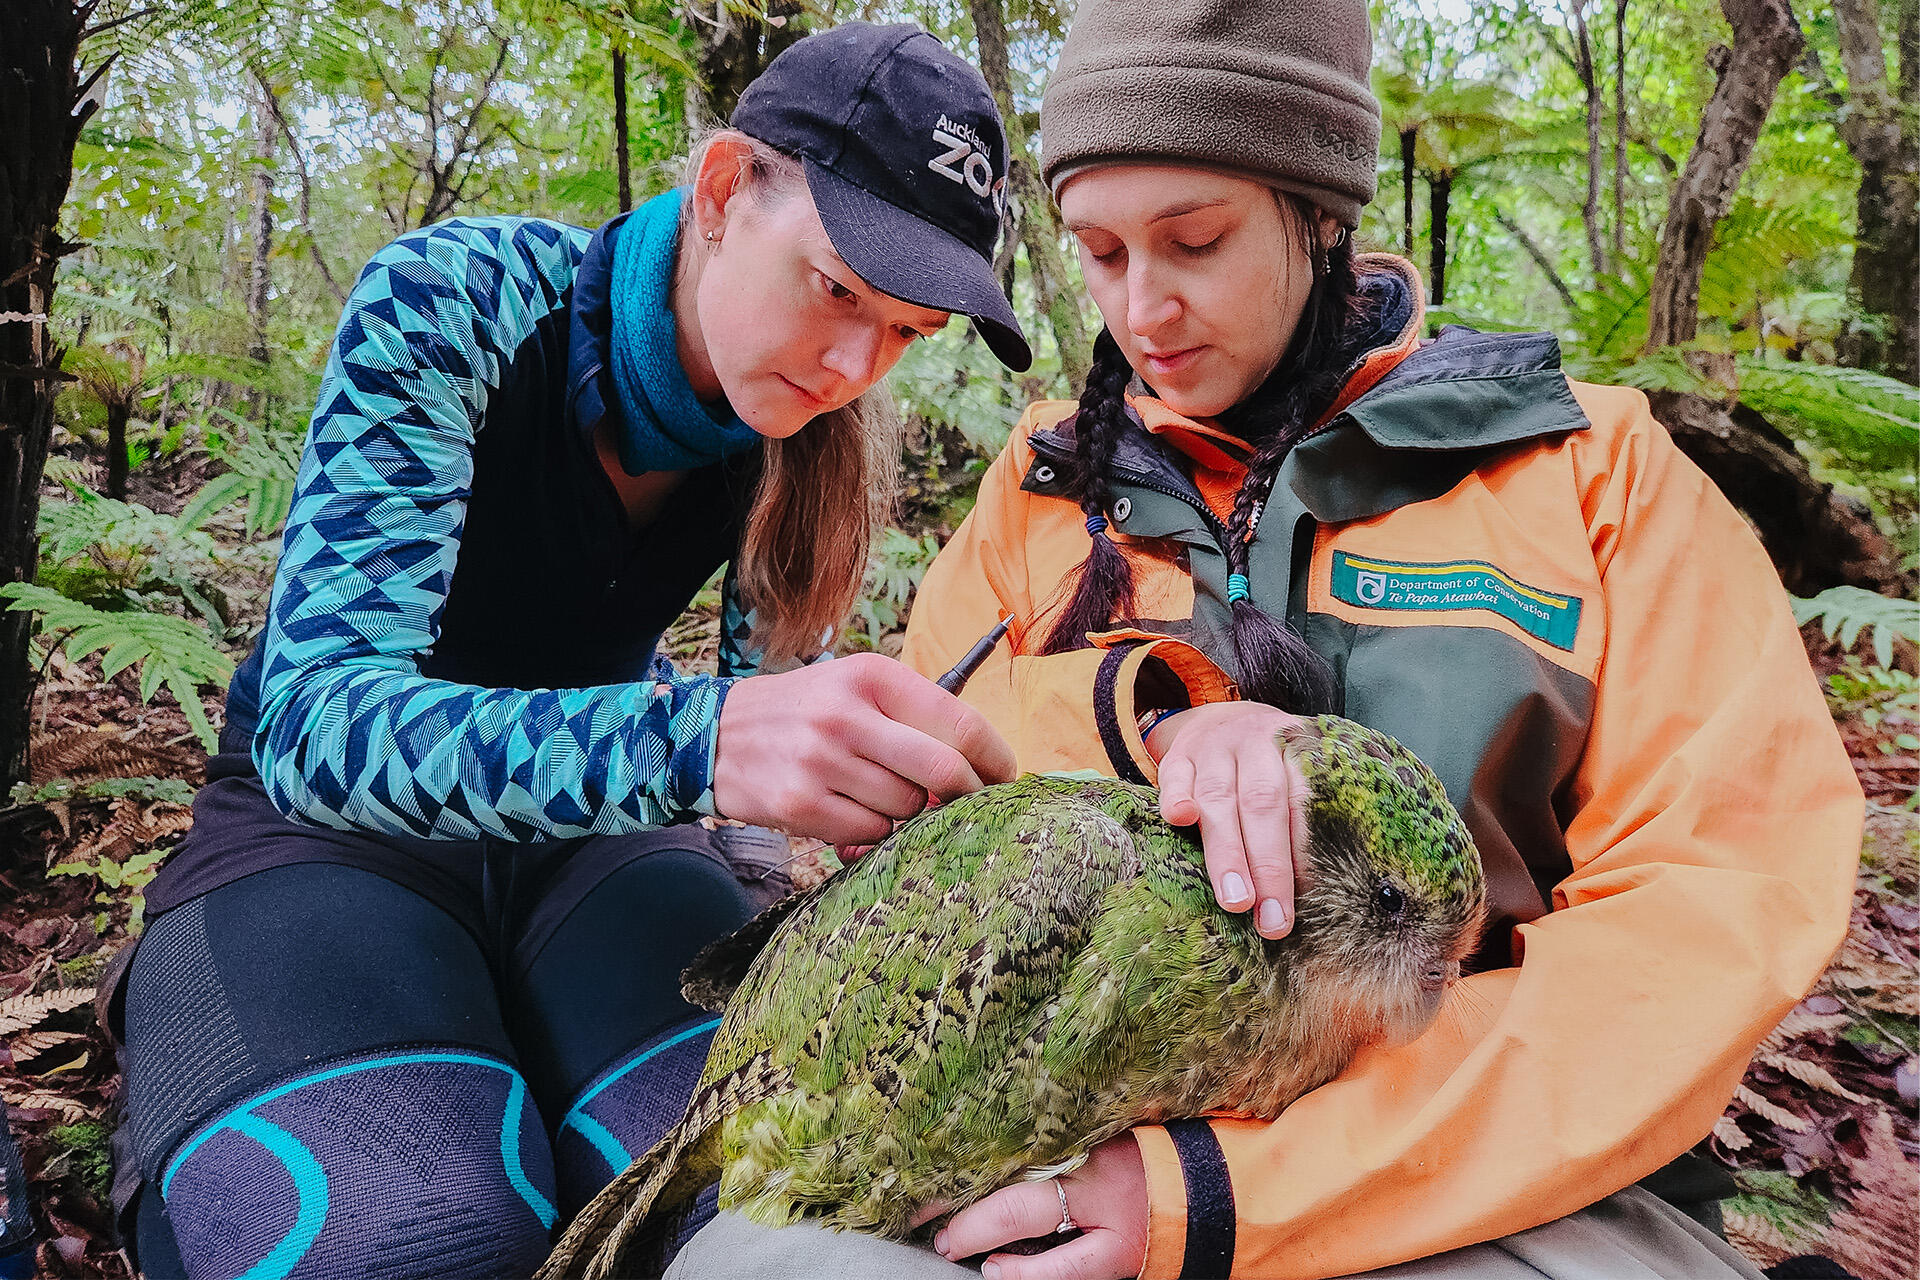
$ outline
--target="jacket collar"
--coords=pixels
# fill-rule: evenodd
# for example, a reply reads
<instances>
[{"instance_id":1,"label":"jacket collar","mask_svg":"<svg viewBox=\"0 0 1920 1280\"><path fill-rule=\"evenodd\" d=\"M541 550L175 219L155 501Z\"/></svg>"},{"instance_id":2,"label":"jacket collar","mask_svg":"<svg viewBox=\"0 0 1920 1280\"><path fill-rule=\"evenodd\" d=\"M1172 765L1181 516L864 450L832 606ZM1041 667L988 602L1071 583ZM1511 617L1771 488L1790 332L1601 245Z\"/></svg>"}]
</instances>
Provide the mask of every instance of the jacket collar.
<instances>
[{"instance_id":1,"label":"jacket collar","mask_svg":"<svg viewBox=\"0 0 1920 1280\"><path fill-rule=\"evenodd\" d=\"M1362 519L1446 493L1492 450L1589 426L1562 373L1557 340L1549 333L1485 333L1449 324L1431 342L1418 339L1424 320L1421 282L1412 264L1391 255L1366 255L1357 262L1362 290L1374 296L1376 333L1321 426L1291 452L1280 477L1308 512L1324 524ZM1212 420L1185 419L1154 398L1136 397L1129 404L1134 423L1116 442L1115 465L1120 481L1144 481L1200 499L1199 489L1166 447L1177 450L1202 468L1240 470L1244 446ZM1071 416L1029 438L1038 459L1022 487L1042 493L1065 488L1056 463L1074 451L1074 420ZM1049 480L1035 482L1041 465L1048 465Z\"/></svg>"},{"instance_id":2,"label":"jacket collar","mask_svg":"<svg viewBox=\"0 0 1920 1280\"><path fill-rule=\"evenodd\" d=\"M628 214L624 212L602 226L592 236L575 271L569 317L566 383L569 425L591 443L592 432L611 404L610 355L612 325L611 283L614 245Z\"/></svg>"}]
</instances>

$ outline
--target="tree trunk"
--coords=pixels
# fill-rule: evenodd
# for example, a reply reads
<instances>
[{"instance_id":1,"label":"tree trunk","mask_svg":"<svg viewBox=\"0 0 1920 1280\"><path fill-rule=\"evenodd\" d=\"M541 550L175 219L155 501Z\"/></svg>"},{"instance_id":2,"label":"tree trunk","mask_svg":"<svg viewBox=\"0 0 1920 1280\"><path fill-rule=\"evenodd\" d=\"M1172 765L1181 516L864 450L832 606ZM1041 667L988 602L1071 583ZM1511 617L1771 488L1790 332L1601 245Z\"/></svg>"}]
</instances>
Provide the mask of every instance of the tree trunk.
<instances>
[{"instance_id":1,"label":"tree trunk","mask_svg":"<svg viewBox=\"0 0 1920 1280\"><path fill-rule=\"evenodd\" d=\"M1445 276L1447 253L1448 220L1452 175L1429 177L1430 257L1429 280L1431 306L1443 306L1445 298Z\"/></svg>"},{"instance_id":2,"label":"tree trunk","mask_svg":"<svg viewBox=\"0 0 1920 1280\"><path fill-rule=\"evenodd\" d=\"M1797 59L1803 41L1786 0L1720 0L1733 31L1733 47L1715 46L1708 58L1718 82L1702 116L1700 132L1670 199L1649 305L1648 350L1688 342L1697 334L1699 288L1716 226L1729 210L1781 81Z\"/></svg>"},{"instance_id":3,"label":"tree trunk","mask_svg":"<svg viewBox=\"0 0 1920 1280\"><path fill-rule=\"evenodd\" d=\"M106 404L107 463L106 496L116 500L124 500L127 495L129 468L127 429L132 407L130 401L115 399Z\"/></svg>"},{"instance_id":4,"label":"tree trunk","mask_svg":"<svg viewBox=\"0 0 1920 1280\"><path fill-rule=\"evenodd\" d=\"M627 62L625 52L616 48L612 56L615 140L618 181L618 206L621 213L633 209L633 201L630 170L630 140L627 107Z\"/></svg>"},{"instance_id":5,"label":"tree trunk","mask_svg":"<svg viewBox=\"0 0 1920 1280\"><path fill-rule=\"evenodd\" d=\"M701 115L719 123L728 120L742 92L777 54L807 34L799 20L806 11L806 0L769 0L764 11L773 22L743 14L724 0L714 0L713 15L697 11L692 25L699 47L696 59L701 83L693 104L699 114L690 114L689 127L697 130L702 124Z\"/></svg>"},{"instance_id":6,"label":"tree trunk","mask_svg":"<svg viewBox=\"0 0 1920 1280\"><path fill-rule=\"evenodd\" d=\"M1002 0L968 0L980 53L981 68L1003 116L1009 144L1009 198L1016 204L1018 233L1028 252L1028 264L1042 310L1047 314L1060 355L1062 375L1076 392L1084 386L1091 362L1090 342L1061 249L1062 228L1052 199L1039 180L1026 127L1012 93Z\"/></svg>"},{"instance_id":7,"label":"tree trunk","mask_svg":"<svg viewBox=\"0 0 1920 1280\"><path fill-rule=\"evenodd\" d=\"M1854 328L1842 345L1848 363L1877 369L1909 382L1920 382L1920 205L1920 127L1916 123L1914 45L1920 25L1920 0L1899 0L1898 43L1901 50L1899 97L1889 84L1877 0L1836 0L1834 6L1847 82L1846 104L1837 123L1841 136L1862 170L1856 197L1856 243L1849 285L1849 296L1861 311L1882 319L1884 333Z\"/></svg>"},{"instance_id":8,"label":"tree trunk","mask_svg":"<svg viewBox=\"0 0 1920 1280\"><path fill-rule=\"evenodd\" d=\"M1851 585L1889 594L1910 594L1914 586L1912 575L1900 573L1898 549L1881 533L1867 506L1816 480L1788 437L1750 408L1737 405L1730 410L1713 400L1687 393L1656 391L1648 393L1653 414L1668 430L1679 446L1750 519L1789 591L1805 597L1835 585Z\"/></svg>"},{"instance_id":9,"label":"tree trunk","mask_svg":"<svg viewBox=\"0 0 1920 1280\"><path fill-rule=\"evenodd\" d=\"M1411 260L1414 252L1414 200L1417 129L1404 129L1399 132L1403 196L1403 256Z\"/></svg>"},{"instance_id":10,"label":"tree trunk","mask_svg":"<svg viewBox=\"0 0 1920 1280\"><path fill-rule=\"evenodd\" d=\"M252 176L251 245L247 308L251 331L250 356L263 367L269 358L267 326L273 228L271 203L273 183L273 168L278 132L276 118L279 113L274 90L262 80L257 87L263 100L256 121L255 167ZM257 387L248 389L249 418L258 423L264 416L267 396ZM125 465L124 434L125 418L121 420L122 445L115 457L123 472Z\"/></svg>"},{"instance_id":11,"label":"tree trunk","mask_svg":"<svg viewBox=\"0 0 1920 1280\"><path fill-rule=\"evenodd\" d=\"M1574 0L1572 11L1576 24L1576 69L1583 86L1587 132L1586 189L1582 212L1593 274L1597 278L1607 273L1608 265L1600 216L1603 101L1593 58L1590 33L1585 14L1586 0Z\"/></svg>"},{"instance_id":12,"label":"tree trunk","mask_svg":"<svg viewBox=\"0 0 1920 1280\"><path fill-rule=\"evenodd\" d=\"M1570 315L1577 311L1577 303L1573 293L1559 274L1553 262L1534 239L1511 217L1503 212L1496 210L1493 217L1517 241L1539 269L1559 296Z\"/></svg>"},{"instance_id":13,"label":"tree trunk","mask_svg":"<svg viewBox=\"0 0 1920 1280\"><path fill-rule=\"evenodd\" d=\"M46 319L54 299L56 262L69 250L55 228L71 180L72 154L80 126L92 108L82 107L76 62L84 17L68 0L8 0L0 6L0 118L8 123L0 132L0 583L32 582L37 568L39 489L52 428L55 391L64 352L55 346ZM27 659L32 616L19 612L0 612L0 794L26 777L33 676Z\"/></svg>"},{"instance_id":14,"label":"tree trunk","mask_svg":"<svg viewBox=\"0 0 1920 1280\"><path fill-rule=\"evenodd\" d=\"M256 78L263 91L263 100L272 114L274 123L287 145L298 180L298 202L299 224L306 237L310 255L328 289L339 303L344 304L347 295L331 271L313 230L311 204L311 178L297 135L262 76L256 70Z\"/></svg>"},{"instance_id":15,"label":"tree trunk","mask_svg":"<svg viewBox=\"0 0 1920 1280\"><path fill-rule=\"evenodd\" d=\"M1616 0L1615 15L1615 114L1613 212L1613 255L1616 262L1625 262L1625 205L1628 180L1627 133L1626 20L1628 0Z\"/></svg>"}]
</instances>

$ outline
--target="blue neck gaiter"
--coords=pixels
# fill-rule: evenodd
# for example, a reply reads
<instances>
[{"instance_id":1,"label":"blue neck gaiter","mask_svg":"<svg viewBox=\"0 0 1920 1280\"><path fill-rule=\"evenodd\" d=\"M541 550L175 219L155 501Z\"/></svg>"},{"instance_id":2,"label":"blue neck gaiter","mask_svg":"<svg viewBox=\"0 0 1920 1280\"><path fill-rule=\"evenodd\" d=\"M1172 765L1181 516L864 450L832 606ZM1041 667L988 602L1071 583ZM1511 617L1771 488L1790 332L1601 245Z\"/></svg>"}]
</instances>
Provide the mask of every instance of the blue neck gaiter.
<instances>
[{"instance_id":1,"label":"blue neck gaiter","mask_svg":"<svg viewBox=\"0 0 1920 1280\"><path fill-rule=\"evenodd\" d=\"M634 211L619 231L613 252L611 362L623 423L617 446L622 469L630 475L699 468L754 446L762 438L722 404L712 410L697 398L679 361L669 292L674 273L682 191L675 188L652 199Z\"/></svg>"}]
</instances>

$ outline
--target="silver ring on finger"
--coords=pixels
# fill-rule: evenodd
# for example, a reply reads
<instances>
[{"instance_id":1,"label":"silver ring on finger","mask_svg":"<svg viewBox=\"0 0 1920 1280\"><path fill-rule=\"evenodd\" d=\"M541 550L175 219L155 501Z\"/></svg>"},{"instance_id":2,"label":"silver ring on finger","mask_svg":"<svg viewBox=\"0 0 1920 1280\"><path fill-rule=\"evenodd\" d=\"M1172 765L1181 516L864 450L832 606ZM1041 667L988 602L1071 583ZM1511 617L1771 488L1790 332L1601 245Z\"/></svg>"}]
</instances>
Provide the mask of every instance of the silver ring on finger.
<instances>
[{"instance_id":1,"label":"silver ring on finger","mask_svg":"<svg viewBox=\"0 0 1920 1280\"><path fill-rule=\"evenodd\" d=\"M1060 1234L1078 1230L1078 1225L1073 1219L1069 1211L1067 1197L1063 1182L1057 1178L1052 1181L1060 1203L1061 1221L1053 1230L1053 1234Z\"/></svg>"}]
</instances>

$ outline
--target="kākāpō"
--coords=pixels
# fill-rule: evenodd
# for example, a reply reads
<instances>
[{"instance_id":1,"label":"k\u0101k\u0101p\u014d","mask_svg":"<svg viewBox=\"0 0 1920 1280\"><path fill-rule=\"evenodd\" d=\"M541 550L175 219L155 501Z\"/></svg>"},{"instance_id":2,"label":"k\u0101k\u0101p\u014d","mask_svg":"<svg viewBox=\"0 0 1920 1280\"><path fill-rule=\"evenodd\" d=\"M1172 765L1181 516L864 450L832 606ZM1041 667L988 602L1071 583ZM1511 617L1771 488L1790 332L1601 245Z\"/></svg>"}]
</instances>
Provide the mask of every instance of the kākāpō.
<instances>
[{"instance_id":1,"label":"k\u0101k\u0101p\u014d","mask_svg":"<svg viewBox=\"0 0 1920 1280\"><path fill-rule=\"evenodd\" d=\"M819 887L784 901L705 953L686 973L689 999L726 1010L684 1119L585 1208L561 1239L541 1277L647 1274L658 1263L634 1250L717 1176L720 1205L775 1227L799 1219L905 1239L922 1207L942 1201L957 1210L1012 1182L1072 1169L1093 1146L1135 1125L1224 1112L1267 1118L1337 1074L1363 1044L1412 1040L1431 1023L1478 934L1485 899L1479 855L1437 778L1397 741L1347 720L1325 716L1284 729L1280 744L1307 781L1307 849L1297 860L1296 925L1277 941L1218 906L1196 837L1161 820L1155 791L1110 779L1039 775L988 788L927 812Z\"/></svg>"}]
</instances>

